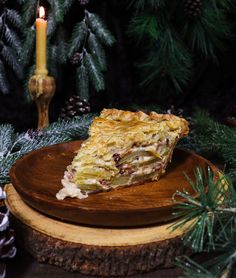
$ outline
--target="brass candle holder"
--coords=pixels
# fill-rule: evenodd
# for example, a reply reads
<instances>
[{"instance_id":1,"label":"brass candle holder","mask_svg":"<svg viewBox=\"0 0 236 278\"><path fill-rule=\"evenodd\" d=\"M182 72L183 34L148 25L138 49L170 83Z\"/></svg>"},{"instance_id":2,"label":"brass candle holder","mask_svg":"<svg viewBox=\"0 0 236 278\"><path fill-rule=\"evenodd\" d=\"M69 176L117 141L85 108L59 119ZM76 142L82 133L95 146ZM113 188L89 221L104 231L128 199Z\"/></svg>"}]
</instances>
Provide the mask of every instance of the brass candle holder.
<instances>
[{"instance_id":1,"label":"brass candle holder","mask_svg":"<svg viewBox=\"0 0 236 278\"><path fill-rule=\"evenodd\" d=\"M42 73L38 73L36 69L35 74L30 79L28 85L29 91L32 98L35 102L37 107L38 113L38 129L42 129L48 126L49 124L49 106L55 92L56 86L54 78L47 75L47 70L43 75Z\"/></svg>"}]
</instances>

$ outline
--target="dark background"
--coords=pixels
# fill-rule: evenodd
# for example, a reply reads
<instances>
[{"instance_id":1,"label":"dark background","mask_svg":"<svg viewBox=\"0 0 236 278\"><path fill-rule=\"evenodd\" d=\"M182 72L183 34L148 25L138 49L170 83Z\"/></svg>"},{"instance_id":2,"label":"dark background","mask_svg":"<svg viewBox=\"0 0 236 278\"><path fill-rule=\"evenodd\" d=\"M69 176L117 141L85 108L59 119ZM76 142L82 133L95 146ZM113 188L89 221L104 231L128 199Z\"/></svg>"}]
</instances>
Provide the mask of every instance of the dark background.
<instances>
[{"instance_id":1,"label":"dark background","mask_svg":"<svg viewBox=\"0 0 236 278\"><path fill-rule=\"evenodd\" d=\"M90 100L92 108L92 112L98 112L104 107L115 107L127 109L131 109L134 104L142 105L155 105L160 106L166 111L172 104L177 108L183 108L188 115L197 107L203 108L209 111L215 117L223 123L227 116L233 115L236 104L236 93L235 95L236 83L235 79L236 73L236 41L234 39L226 43L226 47L223 52L218 55L219 59L217 63L207 60L202 61L196 69L192 82L189 85L182 93L173 93L163 99L158 93L147 93L144 88L138 87L138 80L137 69L135 65L137 59L140 54L140 50L135 43L127 37L127 26L133 11L128 9L125 1L108 0L106 1L93 1L87 6L88 10L99 14L106 23L116 39L115 45L111 48L106 49L108 66L108 69L105 75L106 83L106 90L102 92L91 91L91 96ZM23 82L17 81L13 74L8 68L8 75L11 81L11 92L7 95L0 94L0 123L12 123L17 130L21 131L37 127L37 113L35 103L26 103L23 94ZM75 69L70 63L61 70L61 74L57 80L57 89L53 100L50 107L50 117L51 121L57 120L61 109L64 105L69 96L75 93L74 81L73 78ZM81 17L81 9L76 6L67 17L65 24L69 34L75 24Z\"/></svg>"}]
</instances>

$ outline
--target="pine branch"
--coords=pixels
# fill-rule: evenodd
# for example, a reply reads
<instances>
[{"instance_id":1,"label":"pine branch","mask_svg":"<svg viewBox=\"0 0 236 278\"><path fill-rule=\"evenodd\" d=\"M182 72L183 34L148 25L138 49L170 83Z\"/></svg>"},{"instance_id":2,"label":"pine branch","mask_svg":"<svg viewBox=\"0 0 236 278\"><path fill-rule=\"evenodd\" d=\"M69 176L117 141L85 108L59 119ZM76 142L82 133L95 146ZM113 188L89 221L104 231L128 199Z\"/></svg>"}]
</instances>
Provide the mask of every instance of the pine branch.
<instances>
[{"instance_id":1,"label":"pine branch","mask_svg":"<svg viewBox=\"0 0 236 278\"><path fill-rule=\"evenodd\" d=\"M30 26L34 21L35 21L36 17L37 10L38 0L29 0L31 1L26 0L24 1L23 12L23 17L26 25Z\"/></svg>"},{"instance_id":2,"label":"pine branch","mask_svg":"<svg viewBox=\"0 0 236 278\"><path fill-rule=\"evenodd\" d=\"M158 9L160 7L165 5L165 1L163 0L131 0L129 4L129 6L137 10L154 9Z\"/></svg>"},{"instance_id":3,"label":"pine branch","mask_svg":"<svg viewBox=\"0 0 236 278\"><path fill-rule=\"evenodd\" d=\"M161 28L156 14L148 13L149 14L138 15L132 18L129 24L128 29L128 33L130 37L134 37L137 39L138 43L141 43L146 38L153 42L159 39L160 38L160 34Z\"/></svg>"},{"instance_id":4,"label":"pine branch","mask_svg":"<svg viewBox=\"0 0 236 278\"><path fill-rule=\"evenodd\" d=\"M100 41L105 45L111 46L114 44L115 40L113 36L110 31L106 28L104 23L103 23L101 19L98 15L91 13L90 13L86 10L85 9L86 19L87 17L89 27L90 27L94 34L96 34Z\"/></svg>"},{"instance_id":5,"label":"pine branch","mask_svg":"<svg viewBox=\"0 0 236 278\"><path fill-rule=\"evenodd\" d=\"M85 50L84 56L85 66L86 66L89 73L89 78L93 85L97 92L105 89L105 84L104 80L103 75L99 66L94 58L94 56L90 54Z\"/></svg>"},{"instance_id":6,"label":"pine branch","mask_svg":"<svg viewBox=\"0 0 236 278\"><path fill-rule=\"evenodd\" d=\"M195 198L187 192L181 192L177 191L173 196L173 200L177 203L176 207L177 211L175 215L181 218L171 227L174 229L181 227L191 220L193 220L193 222L190 226L184 238L184 240L187 245L191 245L192 249L198 252L205 250L209 250L216 249L215 243L216 239L215 235L216 227L216 223L220 223L220 226L225 228L220 219L220 215L224 214L229 219L235 212L234 210L226 208L236 208L236 192L232 184L231 180L224 176L217 179L218 181L209 168L206 176L201 169L196 168L195 179L194 181L187 177L188 181L197 197ZM178 200L179 197L183 200ZM205 187L205 186L207 186L207 191Z\"/></svg>"},{"instance_id":7,"label":"pine branch","mask_svg":"<svg viewBox=\"0 0 236 278\"><path fill-rule=\"evenodd\" d=\"M27 28L27 30L24 35L23 46L24 51L22 52L22 56L21 60L23 65L26 66L30 64L32 56L34 51L35 45L35 29L33 24L30 28Z\"/></svg>"},{"instance_id":8,"label":"pine branch","mask_svg":"<svg viewBox=\"0 0 236 278\"><path fill-rule=\"evenodd\" d=\"M177 259L177 265L183 269L186 278L190 277L203 278L209 277L216 278L230 278L234 277L232 275L234 268L236 264L236 244L235 246L236 233L235 224L231 228L227 230L224 234L228 235L218 246L217 251L221 254L217 256L200 264L192 260L186 256L183 256Z\"/></svg>"},{"instance_id":9,"label":"pine branch","mask_svg":"<svg viewBox=\"0 0 236 278\"><path fill-rule=\"evenodd\" d=\"M65 64L67 61L67 57L68 45L64 40L60 40L58 44L57 45L57 58L59 63L61 64Z\"/></svg>"},{"instance_id":10,"label":"pine branch","mask_svg":"<svg viewBox=\"0 0 236 278\"><path fill-rule=\"evenodd\" d=\"M202 111L198 111L193 114L193 127L191 134L189 138L185 138L181 143L183 147L196 151L203 154L216 154L223 159L223 161L227 164L229 173L232 177L236 177L236 129L224 125L217 122L210 118L208 114ZM208 143L211 142L211 144Z\"/></svg>"},{"instance_id":11,"label":"pine branch","mask_svg":"<svg viewBox=\"0 0 236 278\"><path fill-rule=\"evenodd\" d=\"M9 86L7 78L6 79L5 68L3 63L0 58L0 92L2 92L4 94L8 94L9 92Z\"/></svg>"},{"instance_id":12,"label":"pine branch","mask_svg":"<svg viewBox=\"0 0 236 278\"><path fill-rule=\"evenodd\" d=\"M64 3L64 10L66 14L68 12L75 1L76 0L65 0Z\"/></svg>"},{"instance_id":13,"label":"pine branch","mask_svg":"<svg viewBox=\"0 0 236 278\"><path fill-rule=\"evenodd\" d=\"M76 74L77 78L76 79L76 84L77 94L83 99L89 100L89 79L87 70L83 63L82 64L80 67L77 67Z\"/></svg>"},{"instance_id":14,"label":"pine branch","mask_svg":"<svg viewBox=\"0 0 236 278\"><path fill-rule=\"evenodd\" d=\"M48 65L48 69L51 75L52 74L56 79L58 75L58 67L57 50L57 46L54 44L50 44L50 42L48 42L47 47L47 57Z\"/></svg>"},{"instance_id":15,"label":"pine branch","mask_svg":"<svg viewBox=\"0 0 236 278\"><path fill-rule=\"evenodd\" d=\"M0 32L2 33L3 28L2 30L3 27L4 22L3 24L4 21L4 14L3 12L0 16Z\"/></svg>"},{"instance_id":16,"label":"pine branch","mask_svg":"<svg viewBox=\"0 0 236 278\"><path fill-rule=\"evenodd\" d=\"M1 141L1 150L2 150L0 158L0 183L5 183L9 182L9 173L10 169L17 159L21 157L25 154L33 150L46 146L58 143L69 141L73 139L83 139L87 136L88 128L92 121L93 115L88 115L81 117L76 117L71 120L60 120L50 125L49 127L42 131L33 131L31 130L25 133L18 134L14 133L14 131L11 125L0 125L0 139L3 138L5 139Z\"/></svg>"},{"instance_id":17,"label":"pine branch","mask_svg":"<svg viewBox=\"0 0 236 278\"><path fill-rule=\"evenodd\" d=\"M186 22L183 31L184 37L186 41L193 51L197 51L198 52L205 57L209 57L213 59L217 59L217 53L216 55L217 50L221 50L224 49L224 39L229 38L230 34L232 33L230 23L229 23L223 10L216 12L214 8L210 5L206 4L199 19L193 22Z\"/></svg>"},{"instance_id":18,"label":"pine branch","mask_svg":"<svg viewBox=\"0 0 236 278\"><path fill-rule=\"evenodd\" d=\"M88 40L88 44L91 55L93 55L94 59L98 61L97 62L101 70L104 71L106 70L106 61L105 52L103 48L97 39L95 35L91 32L90 32Z\"/></svg>"},{"instance_id":19,"label":"pine branch","mask_svg":"<svg viewBox=\"0 0 236 278\"><path fill-rule=\"evenodd\" d=\"M224 11L229 11L233 8L234 4L234 1L230 0L223 0L225 1L219 0L210 0L210 5L214 8L216 12L218 12L222 9L226 10Z\"/></svg>"},{"instance_id":20,"label":"pine branch","mask_svg":"<svg viewBox=\"0 0 236 278\"><path fill-rule=\"evenodd\" d=\"M20 64L16 58L16 55L14 50L10 47L6 45L4 45L1 52L2 56L2 57L6 63L10 66L15 73L18 78L18 79L22 79L24 75L23 68L21 64Z\"/></svg>"},{"instance_id":21,"label":"pine branch","mask_svg":"<svg viewBox=\"0 0 236 278\"><path fill-rule=\"evenodd\" d=\"M4 26L4 32L5 38L7 42L17 53L19 55L21 54L22 50L21 40L20 39L16 32L12 29L10 29L6 22Z\"/></svg>"},{"instance_id":22,"label":"pine branch","mask_svg":"<svg viewBox=\"0 0 236 278\"><path fill-rule=\"evenodd\" d=\"M73 119L67 120L59 120L59 121L52 124L46 129L45 130L45 134L49 136L52 134L56 134L60 133L65 134L68 138L68 140L83 139L85 139L88 135L88 129L94 117L94 115L90 114L79 117L74 117Z\"/></svg>"},{"instance_id":23,"label":"pine branch","mask_svg":"<svg viewBox=\"0 0 236 278\"><path fill-rule=\"evenodd\" d=\"M47 35L50 37L52 37L56 30L57 25L55 20L54 19L54 13L53 15L52 11L49 11L47 18L48 26L47 31Z\"/></svg>"},{"instance_id":24,"label":"pine branch","mask_svg":"<svg viewBox=\"0 0 236 278\"><path fill-rule=\"evenodd\" d=\"M179 266L184 272L186 278L190 277L193 278L219 278L215 276L212 273L202 266L189 258L190 257L184 256L180 257L182 258L177 258L177 266Z\"/></svg>"},{"instance_id":25,"label":"pine branch","mask_svg":"<svg viewBox=\"0 0 236 278\"><path fill-rule=\"evenodd\" d=\"M72 32L72 35L69 43L69 47L68 56L71 57L76 50L80 48L83 44L85 39L86 39L87 33L88 33L87 28L85 21L85 20L82 21L77 23L74 28Z\"/></svg>"},{"instance_id":26,"label":"pine branch","mask_svg":"<svg viewBox=\"0 0 236 278\"><path fill-rule=\"evenodd\" d=\"M2 126L1 124L0 135L0 159L7 153L12 144L12 142L14 138L14 128L9 124L3 124Z\"/></svg>"},{"instance_id":27,"label":"pine branch","mask_svg":"<svg viewBox=\"0 0 236 278\"><path fill-rule=\"evenodd\" d=\"M53 15L54 20L55 18L56 23L63 22L64 16L64 6L63 2L65 1L59 0L48 0L48 1L50 4Z\"/></svg>"},{"instance_id":28,"label":"pine branch","mask_svg":"<svg viewBox=\"0 0 236 278\"><path fill-rule=\"evenodd\" d=\"M6 9L6 16L7 20L9 20L14 26L14 27L18 28L22 28L23 27L22 20L21 16L20 15L16 10L10 9Z\"/></svg>"},{"instance_id":29,"label":"pine branch","mask_svg":"<svg viewBox=\"0 0 236 278\"><path fill-rule=\"evenodd\" d=\"M140 84L140 86L149 87L149 88L155 86L156 90L158 87L160 91L166 91L165 85L172 84L172 88L180 92L184 86L188 83L191 77L192 66L192 62L191 55L178 39L175 38L170 30L166 30L162 34L159 42L156 42L153 50L149 52L145 63L141 64L140 67L144 72L144 80Z\"/></svg>"}]
</instances>

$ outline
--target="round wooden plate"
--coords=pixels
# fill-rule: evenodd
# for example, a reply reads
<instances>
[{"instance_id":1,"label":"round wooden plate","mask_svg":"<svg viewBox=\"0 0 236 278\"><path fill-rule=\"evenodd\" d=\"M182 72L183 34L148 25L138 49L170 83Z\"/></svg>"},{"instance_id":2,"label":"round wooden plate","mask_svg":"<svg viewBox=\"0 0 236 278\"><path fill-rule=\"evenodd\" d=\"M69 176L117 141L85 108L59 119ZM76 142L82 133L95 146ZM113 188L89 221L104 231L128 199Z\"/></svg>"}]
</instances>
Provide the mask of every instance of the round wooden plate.
<instances>
[{"instance_id":1,"label":"round wooden plate","mask_svg":"<svg viewBox=\"0 0 236 278\"><path fill-rule=\"evenodd\" d=\"M43 213L61 220L71 222L88 225L114 227L126 227L147 225L166 222L173 219L174 204L172 200L172 197L176 190L187 190L190 194L194 194L184 175L184 171L190 178L194 179L194 171L196 167L206 168L209 165L216 174L219 170L215 166L205 159L191 152L175 149L172 160L167 169L165 174L161 177L159 181L149 182L144 184L121 188L107 192L103 192L91 195L87 198L81 200L73 198L67 198L62 201L57 200L55 196L62 186L60 181L66 168L71 162L82 141L74 141L50 146L31 152L15 163L10 172L11 181L17 191L23 200L32 207Z\"/></svg>"}]
</instances>

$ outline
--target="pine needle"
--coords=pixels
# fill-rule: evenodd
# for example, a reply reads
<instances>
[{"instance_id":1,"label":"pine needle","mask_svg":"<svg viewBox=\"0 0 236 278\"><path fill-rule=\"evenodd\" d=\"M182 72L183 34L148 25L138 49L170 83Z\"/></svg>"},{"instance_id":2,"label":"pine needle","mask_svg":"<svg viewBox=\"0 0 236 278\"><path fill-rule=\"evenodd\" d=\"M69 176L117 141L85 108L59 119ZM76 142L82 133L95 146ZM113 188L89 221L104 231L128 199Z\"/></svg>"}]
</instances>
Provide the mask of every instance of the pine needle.
<instances>
[{"instance_id":1,"label":"pine needle","mask_svg":"<svg viewBox=\"0 0 236 278\"><path fill-rule=\"evenodd\" d=\"M89 26L93 32L93 33L97 35L97 36L102 43L106 45L111 46L114 44L115 40L113 36L109 30L105 27L105 25L99 16L95 14L91 13L86 10L85 13L87 17Z\"/></svg>"},{"instance_id":2,"label":"pine needle","mask_svg":"<svg viewBox=\"0 0 236 278\"><path fill-rule=\"evenodd\" d=\"M83 139L87 136L88 128L93 118L93 115L86 115L88 116L76 117L71 120L60 120L57 122L53 123L47 128L41 131L34 131L30 130L24 133L19 134L15 133L13 127L10 125L0 125L0 146L1 150L0 157L0 183L5 183L9 182L9 173L10 169L17 159L21 157L25 154L33 150L46 146L58 143L65 142L75 139Z\"/></svg>"},{"instance_id":3,"label":"pine needle","mask_svg":"<svg viewBox=\"0 0 236 278\"><path fill-rule=\"evenodd\" d=\"M77 49L79 49L82 44L83 44L85 39L87 35L87 27L84 19L83 21L79 22L75 25L73 29L71 38L69 44L69 49L68 56L71 57Z\"/></svg>"},{"instance_id":4,"label":"pine needle","mask_svg":"<svg viewBox=\"0 0 236 278\"><path fill-rule=\"evenodd\" d=\"M15 73L18 78L18 79L22 79L24 75L23 69L22 65L18 62L18 59L16 59L16 55L17 56L14 50L9 46L4 45L2 49L2 56L5 61L12 69Z\"/></svg>"},{"instance_id":5,"label":"pine needle","mask_svg":"<svg viewBox=\"0 0 236 278\"><path fill-rule=\"evenodd\" d=\"M76 73L77 75L76 82L77 80L76 84L77 94L83 99L89 100L89 79L87 70L83 63L83 61L81 66L77 68L77 72Z\"/></svg>"},{"instance_id":6,"label":"pine needle","mask_svg":"<svg viewBox=\"0 0 236 278\"><path fill-rule=\"evenodd\" d=\"M207 155L208 154L215 154L219 157L223 159L227 166L226 170L228 171L231 177L236 177L236 129L227 126L219 123L212 119L206 112L202 111L198 111L193 114L193 128L189 136L181 141L180 143L182 147L196 151L198 153ZM211 142L211 144L208 143Z\"/></svg>"},{"instance_id":7,"label":"pine needle","mask_svg":"<svg viewBox=\"0 0 236 278\"><path fill-rule=\"evenodd\" d=\"M156 9L160 8L160 7L165 5L165 1L163 0L130 0L129 7L131 7L141 11L147 9Z\"/></svg>"},{"instance_id":8,"label":"pine needle","mask_svg":"<svg viewBox=\"0 0 236 278\"><path fill-rule=\"evenodd\" d=\"M94 56L85 51L84 56L85 66L87 67L89 74L89 78L93 85L97 92L105 89L105 84L104 80L103 75L96 60L95 61Z\"/></svg>"},{"instance_id":9,"label":"pine needle","mask_svg":"<svg viewBox=\"0 0 236 278\"><path fill-rule=\"evenodd\" d=\"M158 40L160 37L161 28L159 22L158 18L156 14L148 13L149 14L138 15L132 18L129 24L128 29L128 33L130 37L135 37L135 41L136 39L138 43L141 43L144 39L148 39L152 42Z\"/></svg>"},{"instance_id":10,"label":"pine needle","mask_svg":"<svg viewBox=\"0 0 236 278\"><path fill-rule=\"evenodd\" d=\"M196 194L195 198L187 192L180 192L178 191L174 194L173 199L176 203L176 207L177 211L174 215L181 218L171 227L175 230L185 225L189 220L194 220L193 224L188 229L188 231L184 237L185 242L198 252L205 250L215 249L214 229L218 218L218 214L225 213L234 213L226 210L228 206L236 203L236 193L230 180L224 176L220 178L216 181L212 172L209 167L206 175L199 167L195 171L195 179L194 181L187 177L186 178Z\"/></svg>"},{"instance_id":11,"label":"pine needle","mask_svg":"<svg viewBox=\"0 0 236 278\"><path fill-rule=\"evenodd\" d=\"M6 79L5 68L3 63L0 58L0 92L4 94L8 94L9 92L9 84L7 78Z\"/></svg>"},{"instance_id":12,"label":"pine needle","mask_svg":"<svg viewBox=\"0 0 236 278\"><path fill-rule=\"evenodd\" d=\"M15 10L11 9L6 9L6 14L7 20L9 20L14 26L14 27L18 28L22 28L23 26L22 22L22 18L19 13Z\"/></svg>"},{"instance_id":13,"label":"pine needle","mask_svg":"<svg viewBox=\"0 0 236 278\"><path fill-rule=\"evenodd\" d=\"M95 35L91 32L90 32L88 40L88 44L90 52L93 56L95 60L96 59L99 66L102 71L105 71L106 69L106 60L104 48L102 46Z\"/></svg>"}]
</instances>

